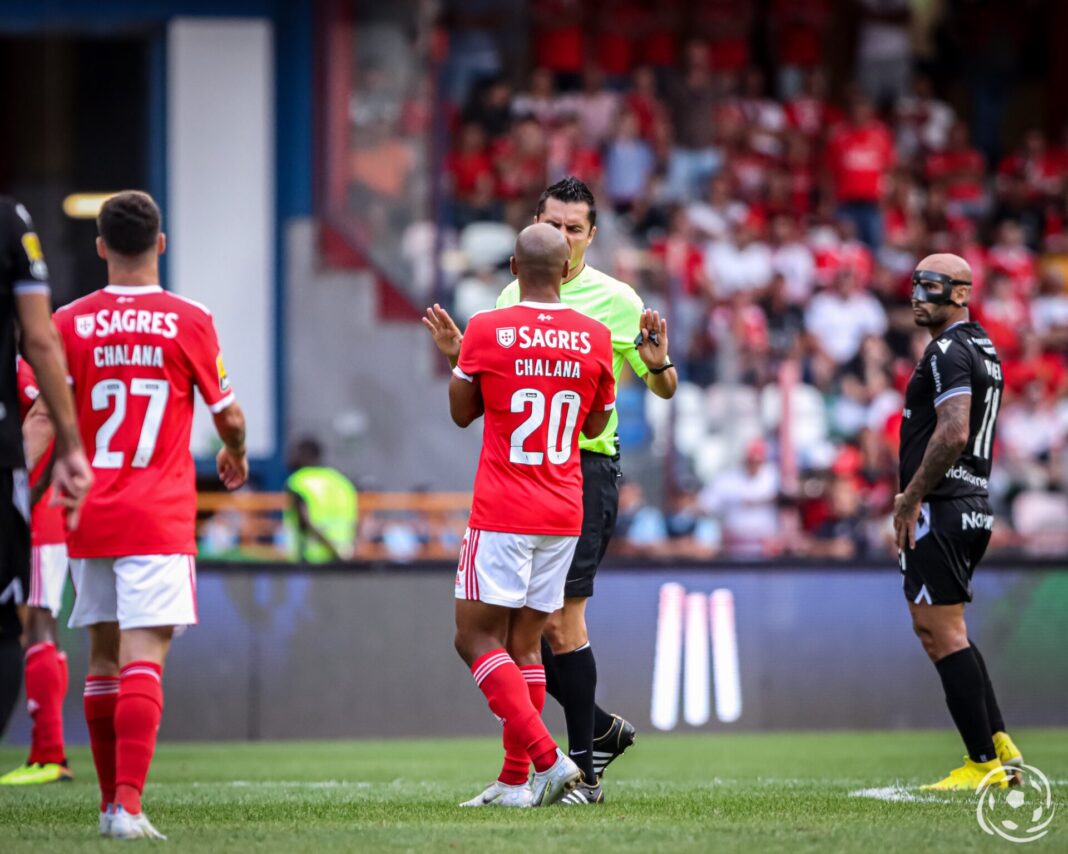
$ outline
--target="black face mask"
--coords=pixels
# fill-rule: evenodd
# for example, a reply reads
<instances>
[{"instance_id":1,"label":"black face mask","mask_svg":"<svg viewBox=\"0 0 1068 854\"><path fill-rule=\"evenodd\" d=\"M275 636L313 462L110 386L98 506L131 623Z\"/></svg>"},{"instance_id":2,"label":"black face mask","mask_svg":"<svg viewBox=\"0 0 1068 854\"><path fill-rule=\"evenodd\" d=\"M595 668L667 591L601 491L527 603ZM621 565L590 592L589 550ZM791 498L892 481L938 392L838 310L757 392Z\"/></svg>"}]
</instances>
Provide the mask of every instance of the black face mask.
<instances>
[{"instance_id":1,"label":"black face mask","mask_svg":"<svg viewBox=\"0 0 1068 854\"><path fill-rule=\"evenodd\" d=\"M946 274L923 270L916 270L912 277L913 292L912 297L913 301L944 305L949 304L960 305L953 301L952 296L953 285L971 285L971 281L954 279ZM932 291L929 285L941 285L941 289L937 291Z\"/></svg>"}]
</instances>

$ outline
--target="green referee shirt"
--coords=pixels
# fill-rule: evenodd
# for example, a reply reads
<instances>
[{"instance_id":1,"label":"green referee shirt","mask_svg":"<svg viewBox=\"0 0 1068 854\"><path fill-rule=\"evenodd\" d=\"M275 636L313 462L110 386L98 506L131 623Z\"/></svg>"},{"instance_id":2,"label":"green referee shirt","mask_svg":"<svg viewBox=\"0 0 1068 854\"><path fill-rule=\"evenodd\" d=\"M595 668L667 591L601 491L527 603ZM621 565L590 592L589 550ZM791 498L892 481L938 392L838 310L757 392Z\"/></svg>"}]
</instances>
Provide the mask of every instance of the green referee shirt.
<instances>
[{"instance_id":1,"label":"green referee shirt","mask_svg":"<svg viewBox=\"0 0 1068 854\"><path fill-rule=\"evenodd\" d=\"M610 329L613 347L613 371L618 386L625 360L629 363L638 377L644 379L649 370L640 357L634 343L640 329L640 319L644 308L642 300L632 287L593 268L587 264L579 275L561 285L561 302L605 324ZM607 426L602 434L593 439L580 435L579 449L612 456L616 454L617 411L613 410ZM503 290L496 303L497 308L511 307L520 301L518 281L513 281Z\"/></svg>"}]
</instances>

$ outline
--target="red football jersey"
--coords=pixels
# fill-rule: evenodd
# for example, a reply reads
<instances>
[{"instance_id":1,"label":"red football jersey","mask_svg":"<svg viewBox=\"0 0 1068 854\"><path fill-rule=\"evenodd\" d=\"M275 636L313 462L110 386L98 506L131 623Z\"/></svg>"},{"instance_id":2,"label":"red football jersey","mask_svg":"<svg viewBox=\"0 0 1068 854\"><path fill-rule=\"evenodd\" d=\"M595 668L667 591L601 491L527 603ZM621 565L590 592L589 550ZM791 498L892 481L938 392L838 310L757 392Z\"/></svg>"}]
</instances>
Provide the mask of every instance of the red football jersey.
<instances>
[{"instance_id":1,"label":"red football jersey","mask_svg":"<svg viewBox=\"0 0 1068 854\"><path fill-rule=\"evenodd\" d=\"M154 554L195 554L196 475L190 449L194 386L214 414L226 408L235 400L224 367L212 315L204 306L153 287L109 286L58 310L54 317L67 353L80 429L96 478L83 509L80 525L68 540L71 557L107 557Z\"/></svg>"},{"instance_id":2,"label":"red football jersey","mask_svg":"<svg viewBox=\"0 0 1068 854\"><path fill-rule=\"evenodd\" d=\"M66 535L63 508L59 506L51 506L52 489L50 486L32 510L31 525L31 541L33 546L53 545L66 543ZM30 408L39 396L39 391L33 369L25 359L17 358L17 381L21 419L25 420ZM48 465L54 444L50 443L48 449L38 462L30 476L31 486L36 485Z\"/></svg>"},{"instance_id":3,"label":"red football jersey","mask_svg":"<svg viewBox=\"0 0 1068 854\"><path fill-rule=\"evenodd\" d=\"M582 522L582 474L577 441L588 412L610 410L615 404L612 343L609 327L565 305L523 302L515 306L478 313L471 318L463 340L455 376L478 383L485 408L482 450L476 475L470 526L476 529L528 534L578 536Z\"/></svg>"}]
</instances>

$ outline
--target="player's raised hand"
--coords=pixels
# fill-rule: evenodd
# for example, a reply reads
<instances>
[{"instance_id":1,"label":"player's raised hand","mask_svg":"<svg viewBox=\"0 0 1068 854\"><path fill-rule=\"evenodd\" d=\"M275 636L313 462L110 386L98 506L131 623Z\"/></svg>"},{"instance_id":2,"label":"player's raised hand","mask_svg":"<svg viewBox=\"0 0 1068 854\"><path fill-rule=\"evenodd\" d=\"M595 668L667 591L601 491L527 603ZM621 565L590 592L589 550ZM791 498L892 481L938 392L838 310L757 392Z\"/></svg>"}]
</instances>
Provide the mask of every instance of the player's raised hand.
<instances>
[{"instance_id":1,"label":"player's raised hand","mask_svg":"<svg viewBox=\"0 0 1068 854\"><path fill-rule=\"evenodd\" d=\"M893 521L897 548L901 551L907 549L915 549L916 541L916 530L921 510L920 504L913 502L903 493L895 495L893 511Z\"/></svg>"},{"instance_id":2,"label":"player's raised hand","mask_svg":"<svg viewBox=\"0 0 1068 854\"><path fill-rule=\"evenodd\" d=\"M640 329L641 341L636 343L639 355L648 368L657 368L663 366L668 360L668 349L667 320L661 317L659 312L647 308L643 313L640 322Z\"/></svg>"},{"instance_id":3,"label":"player's raised hand","mask_svg":"<svg viewBox=\"0 0 1068 854\"><path fill-rule=\"evenodd\" d=\"M50 504L66 507L65 523L68 531L76 531L80 518L80 509L93 483L93 472L84 451L80 447L55 458L52 464L52 483L54 487Z\"/></svg>"},{"instance_id":4,"label":"player's raised hand","mask_svg":"<svg viewBox=\"0 0 1068 854\"><path fill-rule=\"evenodd\" d=\"M224 446L217 455L217 469L220 480L228 490L235 490L247 482L249 467L246 453L239 454Z\"/></svg>"},{"instance_id":5,"label":"player's raised hand","mask_svg":"<svg viewBox=\"0 0 1068 854\"><path fill-rule=\"evenodd\" d=\"M457 363L462 339L462 333L447 311L436 303L426 310L426 316L422 318L422 323L430 332L438 349L448 358L451 367L455 367Z\"/></svg>"}]
</instances>

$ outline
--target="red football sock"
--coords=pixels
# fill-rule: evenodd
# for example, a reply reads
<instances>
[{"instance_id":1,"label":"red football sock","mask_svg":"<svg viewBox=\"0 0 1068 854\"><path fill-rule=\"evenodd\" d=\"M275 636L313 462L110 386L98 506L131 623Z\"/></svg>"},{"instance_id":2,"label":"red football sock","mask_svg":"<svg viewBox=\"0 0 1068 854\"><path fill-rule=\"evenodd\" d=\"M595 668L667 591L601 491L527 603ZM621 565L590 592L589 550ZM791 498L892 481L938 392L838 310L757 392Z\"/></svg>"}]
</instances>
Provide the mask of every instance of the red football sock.
<instances>
[{"instance_id":1,"label":"red football sock","mask_svg":"<svg viewBox=\"0 0 1068 854\"><path fill-rule=\"evenodd\" d=\"M557 747L532 703L526 681L518 667L502 647L485 654L475 661L471 668L473 677L487 699L491 710L503 723L506 738L523 747L531 758L538 773L547 770L555 763Z\"/></svg>"},{"instance_id":2,"label":"red football sock","mask_svg":"<svg viewBox=\"0 0 1068 854\"><path fill-rule=\"evenodd\" d=\"M55 644L51 642L42 642L31 646L27 649L25 659L25 687L29 712L33 721L30 752L28 760L30 764L65 763L62 715L62 707L64 692L62 669Z\"/></svg>"},{"instance_id":3,"label":"red football sock","mask_svg":"<svg viewBox=\"0 0 1068 854\"><path fill-rule=\"evenodd\" d=\"M69 673L68 658L66 652L58 651L57 656L61 672L62 682L62 696L65 701L69 687Z\"/></svg>"},{"instance_id":4,"label":"red football sock","mask_svg":"<svg viewBox=\"0 0 1068 854\"><path fill-rule=\"evenodd\" d=\"M522 785L527 781L530 763L530 759L522 744L517 743L510 730L504 729L504 739L505 758L498 780L506 785ZM527 684L528 692L534 708L540 714L544 708L546 695L545 673L543 665L520 665L520 670Z\"/></svg>"},{"instance_id":5,"label":"red football sock","mask_svg":"<svg viewBox=\"0 0 1068 854\"><path fill-rule=\"evenodd\" d=\"M84 709L89 732L92 753L101 792L101 812L115 800L116 752L116 740L114 719L121 681L116 677L89 675L86 680L84 694Z\"/></svg>"},{"instance_id":6,"label":"red football sock","mask_svg":"<svg viewBox=\"0 0 1068 854\"><path fill-rule=\"evenodd\" d=\"M116 755L116 781L115 802L131 814L139 814L141 810L141 796L154 752L157 733L162 715L163 697L161 680L162 668L156 662L138 661L122 667L119 696L115 711Z\"/></svg>"}]
</instances>

